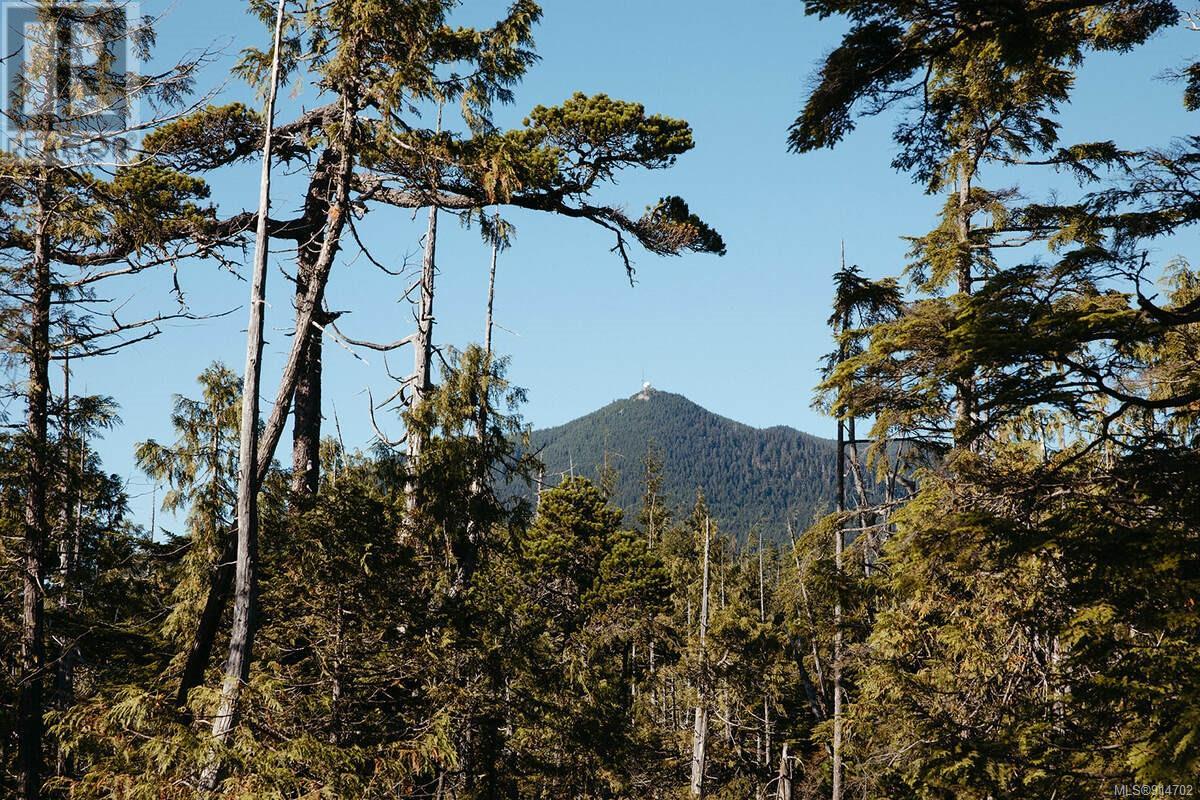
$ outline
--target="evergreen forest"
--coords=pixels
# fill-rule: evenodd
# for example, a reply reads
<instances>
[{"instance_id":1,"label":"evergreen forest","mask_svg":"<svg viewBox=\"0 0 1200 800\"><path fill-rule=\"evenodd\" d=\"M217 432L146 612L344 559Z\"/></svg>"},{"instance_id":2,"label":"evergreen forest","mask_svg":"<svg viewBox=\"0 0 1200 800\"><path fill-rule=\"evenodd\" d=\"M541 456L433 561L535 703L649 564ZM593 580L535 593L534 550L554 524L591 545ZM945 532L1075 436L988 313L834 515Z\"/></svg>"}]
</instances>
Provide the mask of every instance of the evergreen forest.
<instances>
[{"instance_id":1,"label":"evergreen forest","mask_svg":"<svg viewBox=\"0 0 1200 800\"><path fill-rule=\"evenodd\" d=\"M653 103L582 90L551 104L526 103L522 85L539 70L538 24L568 5L524 0L246 0L223 25L239 37L237 67L216 90L202 88L211 52L156 53L161 18L120 0L33 0L21 6L23 46L3 48L8 138L0 164L0 796L22 800L284 800L414 798L437 800L990 800L1192 795L1200 772L1200 279L1186 254L1200 216L1200 136L1182 128L1145 143L1062 123L1082 70L1099 59L1118 71L1177 31L1200 30L1191 8L1164 0L794 0L834 44L824 52L795 51L795 76L762 75L794 96L775 138L740 145L801 161L854 147L859 128L886 124L894 173L934 214L904 236L906 259L862 266L797 245L792 264L833 301L808 331L827 355L820 362L769 365L819 374L817 385L789 402L822 415L823 430L746 427L653 388L560 428L535 430L525 411L530 393L493 330L538 312L538 298L497 302L520 235L512 219L555 218L570 247L603 249L623 287L681 256L719 272L735 253L718 216L672 192L678 166L704 139L644 78ZM471 231L488 286L473 339L447 339L438 317L456 262L443 256L450 231ZM179 393L164 391L145 349L185 328L236 339ZM367 331L331 293L351 266L394 276L393 330ZM370 360L390 387L350 407L331 404L333 356ZM136 471L156 489L148 516L102 445L116 430L133 431ZM125 395L90 394L78 371L133 362L142 373ZM1179 110L1200 110L1200 63L1175 63L1163 77ZM169 420L121 414L135 394L174 394ZM231 311L193 304L190 289L209 280L230 288ZM712 333L755 348L758 306L741 308L742 326ZM375 432L368 446L346 444L349 418ZM586 359L587 343L565 331L563 359ZM796 188L796 213L823 200L812 186ZM398 219L421 227L416 243L388 233ZM595 1L587 13L604 16L632 6ZM155 68L130 74L124 48Z\"/></svg>"}]
</instances>

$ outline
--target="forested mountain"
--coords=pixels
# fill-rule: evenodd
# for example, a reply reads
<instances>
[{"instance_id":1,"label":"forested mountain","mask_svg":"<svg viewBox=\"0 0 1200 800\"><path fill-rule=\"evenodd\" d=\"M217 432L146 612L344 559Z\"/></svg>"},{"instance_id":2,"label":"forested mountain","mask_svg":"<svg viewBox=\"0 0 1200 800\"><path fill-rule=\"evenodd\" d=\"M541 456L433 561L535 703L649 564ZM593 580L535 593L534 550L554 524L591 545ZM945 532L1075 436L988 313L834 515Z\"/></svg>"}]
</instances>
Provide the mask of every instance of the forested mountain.
<instances>
[{"instance_id":1,"label":"forested mountain","mask_svg":"<svg viewBox=\"0 0 1200 800\"><path fill-rule=\"evenodd\" d=\"M783 541L788 518L804 527L817 515L832 510L836 481L835 443L783 426L758 429L712 413L679 394L649 389L560 426L533 431L531 441L546 469L546 481L553 483L566 472L598 479L606 463L613 474L613 502L624 508L634 508L643 492L643 463L648 450L654 447L663 463L663 491L668 505L690 507L698 488L703 491L714 518L730 529L747 534L754 525L762 525L764 538Z\"/></svg>"}]
</instances>

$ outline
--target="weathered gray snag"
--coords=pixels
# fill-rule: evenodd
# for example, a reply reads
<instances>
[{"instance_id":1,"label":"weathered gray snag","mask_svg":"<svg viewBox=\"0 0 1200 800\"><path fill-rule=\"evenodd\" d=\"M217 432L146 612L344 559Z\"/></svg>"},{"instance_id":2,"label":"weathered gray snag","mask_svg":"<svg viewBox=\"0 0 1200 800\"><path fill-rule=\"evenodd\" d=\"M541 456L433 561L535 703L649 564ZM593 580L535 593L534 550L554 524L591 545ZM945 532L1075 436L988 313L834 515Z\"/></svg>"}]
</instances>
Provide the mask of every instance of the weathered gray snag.
<instances>
[{"instance_id":1,"label":"weathered gray snag","mask_svg":"<svg viewBox=\"0 0 1200 800\"><path fill-rule=\"evenodd\" d=\"M843 571L844 543L843 518L846 508L845 491L845 424L839 413L837 430L838 486L837 508L838 518L834 534L835 572L839 584L836 589L836 597L833 616L834 634L832 667L833 719L832 748L832 800L842 800L842 741L843 737L842 694L842 662L843 658L841 582Z\"/></svg>"},{"instance_id":2,"label":"weathered gray snag","mask_svg":"<svg viewBox=\"0 0 1200 800\"><path fill-rule=\"evenodd\" d=\"M438 219L438 206L433 204L429 210L427 231L425 239L417 314L417 328L414 346L414 370L411 378L412 396L411 407L417 408L433 390L432 373L434 313L433 311L436 271L436 246ZM407 432L407 453L411 471L415 470L425 445L425 432L418 427L410 425ZM410 516L416 511L417 497L415 479L410 477L406 499L407 509Z\"/></svg>"},{"instance_id":3,"label":"weathered gray snag","mask_svg":"<svg viewBox=\"0 0 1200 800\"><path fill-rule=\"evenodd\" d=\"M436 252L438 225L438 206L430 206L423 255L419 305L417 317L417 336L414 350L413 405L417 406L428 397L433 388L432 375L434 311L434 298L436 274ZM415 431L409 435L409 456L414 459L419 457L423 444L423 437Z\"/></svg>"},{"instance_id":4,"label":"weathered gray snag","mask_svg":"<svg viewBox=\"0 0 1200 800\"><path fill-rule=\"evenodd\" d=\"M241 688L248 678L254 635L254 614L257 547L259 477L257 468L259 400L263 343L266 275L269 244L267 221L269 216L273 125L279 78L279 67L285 0L279 0L273 43L272 70L267 94L265 131L254 259L252 273L246 358L241 405L237 510L237 540L232 631L219 707L212 726L213 737L222 744L227 743L234 728ZM219 777L220 760L207 764L201 782L203 790L212 791Z\"/></svg>"},{"instance_id":5,"label":"weathered gray snag","mask_svg":"<svg viewBox=\"0 0 1200 800\"><path fill-rule=\"evenodd\" d=\"M497 222L497 230L496 235L492 242L486 310L484 349L489 356L492 354L492 345L494 301L498 256L500 245L499 219Z\"/></svg>"},{"instance_id":6,"label":"weathered gray snag","mask_svg":"<svg viewBox=\"0 0 1200 800\"><path fill-rule=\"evenodd\" d=\"M782 747L781 752L778 772L776 780L776 800L792 800L791 764L788 753L788 744L785 742Z\"/></svg>"},{"instance_id":7,"label":"weathered gray snag","mask_svg":"<svg viewBox=\"0 0 1200 800\"><path fill-rule=\"evenodd\" d=\"M703 556L701 605L699 617L700 678L697 688L698 697L694 721L690 792L693 797L703 798L708 724L708 713L706 688L706 642L708 621L709 567L710 539L710 522L706 518L705 525Z\"/></svg>"}]
</instances>

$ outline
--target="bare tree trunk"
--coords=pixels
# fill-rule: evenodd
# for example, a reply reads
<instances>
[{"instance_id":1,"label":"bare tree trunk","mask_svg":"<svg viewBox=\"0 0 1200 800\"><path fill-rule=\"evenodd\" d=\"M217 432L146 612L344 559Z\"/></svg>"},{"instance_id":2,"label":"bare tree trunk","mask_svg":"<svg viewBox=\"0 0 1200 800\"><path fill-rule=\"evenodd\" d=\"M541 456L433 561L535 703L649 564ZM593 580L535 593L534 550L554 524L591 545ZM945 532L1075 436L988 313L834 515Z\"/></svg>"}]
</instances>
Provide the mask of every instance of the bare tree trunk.
<instances>
[{"instance_id":1,"label":"bare tree trunk","mask_svg":"<svg viewBox=\"0 0 1200 800\"><path fill-rule=\"evenodd\" d=\"M486 354L491 355L492 351L493 317L495 289L499 244L499 240L494 240L492 244L486 312L484 347Z\"/></svg>"},{"instance_id":2,"label":"bare tree trunk","mask_svg":"<svg viewBox=\"0 0 1200 800\"><path fill-rule=\"evenodd\" d=\"M302 362L306 340L300 332L311 330L320 318L320 303L338 247L347 212L350 157L347 150L333 154L339 162L330 180L329 203L321 229L313 234L313 241L318 242L305 294L297 299L297 311L291 349L281 377L273 408L259 440L255 479L256 485L261 485L267 475L293 403L293 397L302 372ZM237 538L231 536L217 568L211 577L206 604L191 647L176 702L181 706L189 691L200 685L209 659L222 612L233 581ZM342 123L347 123L350 115L346 112Z\"/></svg>"},{"instance_id":3,"label":"bare tree trunk","mask_svg":"<svg viewBox=\"0 0 1200 800\"><path fill-rule=\"evenodd\" d=\"M770 755L772 750L772 732L769 699L764 696L763 703L764 737L764 755L763 766L769 768Z\"/></svg>"},{"instance_id":4,"label":"bare tree trunk","mask_svg":"<svg viewBox=\"0 0 1200 800\"><path fill-rule=\"evenodd\" d=\"M256 481L261 484L267 473L282 435L301 373L301 364L308 333L322 318L321 303L349 211L349 189L353 160L350 141L346 141L335 151L338 162L336 173L332 177L331 198L322 228L318 234L321 242L304 296L299 297L291 348L280 379L272 411L265 424L258 449ZM350 98L344 96L341 130L348 133L354 124Z\"/></svg>"},{"instance_id":5,"label":"bare tree trunk","mask_svg":"<svg viewBox=\"0 0 1200 800\"><path fill-rule=\"evenodd\" d=\"M28 352L28 383L26 391L26 422L28 441L27 483L24 514L23 603L21 649L21 677L18 705L20 796L26 800L35 800L41 796L43 733L43 673L45 657L44 626L44 555L47 537L46 487L49 480L48 439L50 332L52 291L48 225L48 189L44 177L38 192L36 214L37 223L32 264L32 295Z\"/></svg>"},{"instance_id":6,"label":"bare tree trunk","mask_svg":"<svg viewBox=\"0 0 1200 800\"><path fill-rule=\"evenodd\" d=\"M846 422L848 439L847 454L850 471L854 485L855 501L858 512L857 520L858 536L863 538L862 549L864 574L869 577L878 558L879 539L874 530L868 527L868 523L874 522L876 514L868 510L871 504L867 493L866 478L857 442L856 419L851 416Z\"/></svg>"},{"instance_id":7,"label":"bare tree trunk","mask_svg":"<svg viewBox=\"0 0 1200 800\"><path fill-rule=\"evenodd\" d=\"M704 780L708 724L706 658L706 642L708 618L709 564L710 540L710 524L706 518L703 557L701 606L699 617L699 644L700 656L699 675L693 734L693 754L692 758L690 792L693 797L702 798L704 791Z\"/></svg>"},{"instance_id":8,"label":"bare tree trunk","mask_svg":"<svg viewBox=\"0 0 1200 800\"><path fill-rule=\"evenodd\" d=\"M777 789L776 800L791 800L792 796L791 767L788 752L788 744L785 742L782 747L776 786Z\"/></svg>"},{"instance_id":9,"label":"bare tree trunk","mask_svg":"<svg viewBox=\"0 0 1200 800\"><path fill-rule=\"evenodd\" d=\"M798 663L799 670L814 717L818 722L828 718L828 710L824 672L815 636L810 645L816 681L814 686L802 661ZM797 572L799 586L806 620L814 633L818 627L813 614L806 589L802 579L796 541L790 520L787 524L793 559ZM799 644L803 646L802 639Z\"/></svg>"},{"instance_id":10,"label":"bare tree trunk","mask_svg":"<svg viewBox=\"0 0 1200 800\"><path fill-rule=\"evenodd\" d=\"M485 324L484 350L485 370L491 371L494 293L499 241L493 240L491 254ZM476 432L477 440L482 447L486 440L490 414L490 398L489 393L490 375L486 373L480 376L481 382L477 407ZM473 485L472 490L474 494L481 495L487 484L490 464L482 460L482 451L479 466L479 474ZM472 520L469 524L472 541L478 536L477 524Z\"/></svg>"},{"instance_id":11,"label":"bare tree trunk","mask_svg":"<svg viewBox=\"0 0 1200 800\"><path fill-rule=\"evenodd\" d=\"M227 743L235 726L241 687L247 681L252 656L257 552L259 478L257 472L259 400L263 343L265 294L269 239L267 228L270 200L272 142L285 0L279 0L273 43L272 71L268 91L255 253L252 278L240 425L237 519L238 524L232 631L219 708L212 725L213 738L222 744ZM211 791L219 780L220 760L215 760L206 766L201 781L203 790Z\"/></svg>"},{"instance_id":12,"label":"bare tree trunk","mask_svg":"<svg viewBox=\"0 0 1200 800\"><path fill-rule=\"evenodd\" d=\"M845 509L845 423L839 416L837 424L838 490L837 508L839 516L834 536L835 569L838 582L834 611L834 649L832 669L833 697L832 774L832 800L842 800L842 748L843 730L842 707L842 662L843 654L841 585L844 549L843 516Z\"/></svg>"},{"instance_id":13,"label":"bare tree trunk","mask_svg":"<svg viewBox=\"0 0 1200 800\"><path fill-rule=\"evenodd\" d=\"M434 299L436 272L436 252L438 217L438 207L432 206L429 211L423 256L419 306L417 321L417 336L414 353L413 404L418 405L427 398L433 388L432 377L434 310ZM424 443L421 434L412 434L409 441L410 457L417 457Z\"/></svg>"},{"instance_id":14,"label":"bare tree trunk","mask_svg":"<svg viewBox=\"0 0 1200 800\"><path fill-rule=\"evenodd\" d=\"M320 444L322 421L322 372L323 334L319 328L313 326L308 329L300 360L293 402L293 440L291 489L294 498L303 503L314 499L319 488L320 472ZM306 283L297 280L297 296L302 299L307 293Z\"/></svg>"},{"instance_id":15,"label":"bare tree trunk","mask_svg":"<svg viewBox=\"0 0 1200 800\"><path fill-rule=\"evenodd\" d=\"M726 596L726 575L727 571L725 559L725 549L722 543L719 553L720 560L719 567L719 593L720 609L725 609L727 605Z\"/></svg>"},{"instance_id":16,"label":"bare tree trunk","mask_svg":"<svg viewBox=\"0 0 1200 800\"><path fill-rule=\"evenodd\" d=\"M545 470L544 465L539 468L539 473L537 483L538 488L537 489L535 501L535 512L539 511L545 486Z\"/></svg>"},{"instance_id":17,"label":"bare tree trunk","mask_svg":"<svg viewBox=\"0 0 1200 800\"><path fill-rule=\"evenodd\" d=\"M413 393L411 407L418 407L432 392L432 372L435 280L437 271L436 258L438 207L434 203L429 210L427 230L424 244L419 305L417 313L417 331L414 346L414 372L411 377ZM411 469L415 468L425 445L425 433L410 426L407 435L407 453ZM415 512L417 500L415 479L410 479L407 489L407 509L410 516ZM437 131L441 132L442 110L440 103L437 114ZM436 181L431 181L434 194L436 198Z\"/></svg>"},{"instance_id":18,"label":"bare tree trunk","mask_svg":"<svg viewBox=\"0 0 1200 800\"><path fill-rule=\"evenodd\" d=\"M224 546L211 576L205 604L201 614L188 652L175 701L176 708L186 708L188 694L203 683L204 674L210 659L226 601L233 583L238 541L236 533L226 531Z\"/></svg>"},{"instance_id":19,"label":"bare tree trunk","mask_svg":"<svg viewBox=\"0 0 1200 800\"><path fill-rule=\"evenodd\" d=\"M419 306L417 316L417 333L414 350L413 396L412 407L418 407L432 392L432 368L434 315L433 311L436 271L436 249L438 210L436 205L430 207L423 256ZM407 450L410 469L414 469L421 456L425 442L425 432L410 425L407 435ZM407 507L410 515L415 511L417 502L415 479L411 479L408 488Z\"/></svg>"}]
</instances>

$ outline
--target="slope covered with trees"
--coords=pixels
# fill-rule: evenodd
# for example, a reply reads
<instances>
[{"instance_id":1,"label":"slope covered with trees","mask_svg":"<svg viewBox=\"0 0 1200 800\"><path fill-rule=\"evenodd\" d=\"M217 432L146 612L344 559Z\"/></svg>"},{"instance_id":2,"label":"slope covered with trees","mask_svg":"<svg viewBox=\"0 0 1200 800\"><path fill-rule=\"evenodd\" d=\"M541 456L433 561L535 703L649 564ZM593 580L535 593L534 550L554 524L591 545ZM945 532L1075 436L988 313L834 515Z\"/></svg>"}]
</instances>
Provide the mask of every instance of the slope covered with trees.
<instances>
[{"instance_id":1,"label":"slope covered with trees","mask_svg":"<svg viewBox=\"0 0 1200 800\"><path fill-rule=\"evenodd\" d=\"M836 478L835 446L832 441L815 437L785 426L758 429L719 416L677 394L650 389L625 400L616 401L588 415L553 428L533 430L530 441L549 479L571 472L601 480L607 464L613 500L622 507L633 508L642 490L643 464L649 451L664 463L663 493L673 506L688 506L699 488L704 493L714 519L744 535L759 524L768 540L786 540L788 520L803 527L833 508Z\"/></svg>"}]
</instances>

